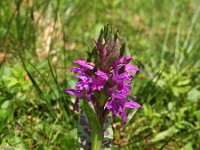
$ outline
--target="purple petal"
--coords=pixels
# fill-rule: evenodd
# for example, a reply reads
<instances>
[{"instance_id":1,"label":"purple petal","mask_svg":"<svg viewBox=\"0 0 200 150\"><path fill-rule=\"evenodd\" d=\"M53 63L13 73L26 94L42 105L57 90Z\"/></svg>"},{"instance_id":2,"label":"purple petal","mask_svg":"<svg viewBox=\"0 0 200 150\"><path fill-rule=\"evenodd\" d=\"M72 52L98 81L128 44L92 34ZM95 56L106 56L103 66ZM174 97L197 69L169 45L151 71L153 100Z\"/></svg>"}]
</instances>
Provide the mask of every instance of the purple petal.
<instances>
[{"instance_id":1,"label":"purple petal","mask_svg":"<svg viewBox=\"0 0 200 150\"><path fill-rule=\"evenodd\" d=\"M79 65L79 66L87 69L91 70L95 67L93 66L88 62L81 60L76 60L73 62Z\"/></svg>"},{"instance_id":2,"label":"purple petal","mask_svg":"<svg viewBox=\"0 0 200 150\"><path fill-rule=\"evenodd\" d=\"M139 70L136 66L130 64L126 64L128 65L125 65L125 70L128 72L135 72Z\"/></svg>"},{"instance_id":3,"label":"purple petal","mask_svg":"<svg viewBox=\"0 0 200 150\"><path fill-rule=\"evenodd\" d=\"M96 75L102 78L107 81L108 79L108 78L107 74L102 71L98 70L95 72Z\"/></svg>"},{"instance_id":4,"label":"purple petal","mask_svg":"<svg viewBox=\"0 0 200 150\"><path fill-rule=\"evenodd\" d=\"M131 88L131 86L129 84L123 83L119 85L117 85L116 91L122 93L126 94L126 96L128 96L130 92Z\"/></svg>"},{"instance_id":5,"label":"purple petal","mask_svg":"<svg viewBox=\"0 0 200 150\"><path fill-rule=\"evenodd\" d=\"M132 57L130 56L124 56L116 60L114 64L112 65L115 66L121 64L127 64L131 61Z\"/></svg>"},{"instance_id":6,"label":"purple petal","mask_svg":"<svg viewBox=\"0 0 200 150\"><path fill-rule=\"evenodd\" d=\"M92 94L92 91L90 89L87 94L87 97L88 101L92 102L93 103L94 103L96 99L94 97Z\"/></svg>"},{"instance_id":7,"label":"purple petal","mask_svg":"<svg viewBox=\"0 0 200 150\"><path fill-rule=\"evenodd\" d=\"M108 101L110 102L107 102L105 107L110 110L112 109L112 101Z\"/></svg>"},{"instance_id":8,"label":"purple petal","mask_svg":"<svg viewBox=\"0 0 200 150\"><path fill-rule=\"evenodd\" d=\"M115 116L117 115L119 107L120 107L116 100L112 98L112 100L107 102L106 104L106 108L112 111L112 115Z\"/></svg>"},{"instance_id":9,"label":"purple petal","mask_svg":"<svg viewBox=\"0 0 200 150\"><path fill-rule=\"evenodd\" d=\"M77 89L81 91L84 91L89 89L90 86L86 83L82 82L77 82L76 86L76 90Z\"/></svg>"},{"instance_id":10,"label":"purple petal","mask_svg":"<svg viewBox=\"0 0 200 150\"><path fill-rule=\"evenodd\" d=\"M123 73L122 73L119 75L113 75L113 78L112 79L117 82L121 83L126 80L131 80L131 79L133 76L132 75L125 72Z\"/></svg>"},{"instance_id":11,"label":"purple petal","mask_svg":"<svg viewBox=\"0 0 200 150\"><path fill-rule=\"evenodd\" d=\"M119 113L122 118L124 122L125 124L126 122L126 111L121 108L119 108Z\"/></svg>"},{"instance_id":12,"label":"purple petal","mask_svg":"<svg viewBox=\"0 0 200 150\"><path fill-rule=\"evenodd\" d=\"M112 93L112 97L118 99L122 99L126 98L127 94L121 93Z\"/></svg>"},{"instance_id":13,"label":"purple petal","mask_svg":"<svg viewBox=\"0 0 200 150\"><path fill-rule=\"evenodd\" d=\"M141 105L133 101L127 100L125 102L125 106L124 104L125 108L141 108Z\"/></svg>"},{"instance_id":14,"label":"purple petal","mask_svg":"<svg viewBox=\"0 0 200 150\"><path fill-rule=\"evenodd\" d=\"M99 91L104 88L104 86L106 83L108 79L108 78L107 74L99 70L98 70L94 73L98 76L96 78L92 78L92 87L91 87L93 91L98 90Z\"/></svg>"},{"instance_id":15,"label":"purple petal","mask_svg":"<svg viewBox=\"0 0 200 150\"><path fill-rule=\"evenodd\" d=\"M66 91L65 89L66 93L76 96L76 97L81 98L83 96L84 92L84 91L79 90L75 89L66 89Z\"/></svg>"},{"instance_id":16,"label":"purple petal","mask_svg":"<svg viewBox=\"0 0 200 150\"><path fill-rule=\"evenodd\" d=\"M104 84L105 86L106 81L101 78L93 78L92 81L93 82L92 87L91 87L93 91L98 90L99 91L104 88Z\"/></svg>"},{"instance_id":17,"label":"purple petal","mask_svg":"<svg viewBox=\"0 0 200 150\"><path fill-rule=\"evenodd\" d=\"M71 66L70 71L74 73L80 74L84 73L82 69L74 67L72 67Z\"/></svg>"},{"instance_id":18,"label":"purple petal","mask_svg":"<svg viewBox=\"0 0 200 150\"><path fill-rule=\"evenodd\" d=\"M81 75L78 77L81 81L88 82L92 81L91 80L91 78L87 76Z\"/></svg>"}]
</instances>

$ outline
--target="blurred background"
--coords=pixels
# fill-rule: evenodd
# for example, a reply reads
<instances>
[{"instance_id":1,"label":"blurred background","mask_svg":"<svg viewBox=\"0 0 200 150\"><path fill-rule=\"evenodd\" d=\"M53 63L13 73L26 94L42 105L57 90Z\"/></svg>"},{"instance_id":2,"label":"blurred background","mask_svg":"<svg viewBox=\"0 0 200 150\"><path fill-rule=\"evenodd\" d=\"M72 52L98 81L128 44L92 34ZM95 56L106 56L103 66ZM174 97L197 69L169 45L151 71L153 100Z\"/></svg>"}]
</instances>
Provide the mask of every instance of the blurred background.
<instances>
[{"instance_id":1,"label":"blurred background","mask_svg":"<svg viewBox=\"0 0 200 150\"><path fill-rule=\"evenodd\" d=\"M79 114L73 110L72 105L74 98L65 93L64 88L75 86L76 80L69 71L69 67L74 65L72 61L76 59L86 59L86 51L91 50L102 27L107 24L113 25L114 29L118 29L121 41L126 42L127 46L126 54L132 56L135 60L131 62L140 67L140 72L134 81L132 94L137 96L137 100L144 108L137 110L132 109L127 111L128 115L127 124L124 125L120 118L113 118L114 139L112 149L138 150L200 150L200 41L200 0L194 0L121 0L39 0L0 0L0 149L34 149L42 150L79 149L77 133L77 123Z\"/></svg>"}]
</instances>

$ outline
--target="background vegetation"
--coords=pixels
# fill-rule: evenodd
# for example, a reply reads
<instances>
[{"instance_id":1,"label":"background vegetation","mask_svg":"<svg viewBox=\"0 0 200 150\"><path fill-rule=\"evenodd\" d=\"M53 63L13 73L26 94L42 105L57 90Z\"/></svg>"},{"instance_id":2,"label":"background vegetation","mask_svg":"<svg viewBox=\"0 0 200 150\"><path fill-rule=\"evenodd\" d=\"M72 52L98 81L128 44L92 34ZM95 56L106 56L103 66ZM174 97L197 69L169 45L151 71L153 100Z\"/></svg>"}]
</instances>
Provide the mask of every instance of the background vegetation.
<instances>
[{"instance_id":1,"label":"background vegetation","mask_svg":"<svg viewBox=\"0 0 200 150\"><path fill-rule=\"evenodd\" d=\"M71 149L78 149L77 134L77 126L78 114L72 109L73 98L63 92L66 87L73 87L76 81L72 76L68 68L73 65L72 61L76 59L86 59L86 51L92 48L94 44L93 39L97 37L101 28L106 24L111 24L119 31L121 39L127 42L127 54L134 56L134 63L141 68L137 80L133 81L133 94L137 96L137 101L143 105L143 109L137 110L128 110L128 121L125 126L120 119L113 119L114 139L113 149L140 149L155 150L160 149L179 150L200 150L200 59L200 0L194 0L128 0L115 0L111 1L103 0L59 0L55 1L51 0L0 0L0 145L0 149L12 148L21 149Z\"/></svg>"}]
</instances>

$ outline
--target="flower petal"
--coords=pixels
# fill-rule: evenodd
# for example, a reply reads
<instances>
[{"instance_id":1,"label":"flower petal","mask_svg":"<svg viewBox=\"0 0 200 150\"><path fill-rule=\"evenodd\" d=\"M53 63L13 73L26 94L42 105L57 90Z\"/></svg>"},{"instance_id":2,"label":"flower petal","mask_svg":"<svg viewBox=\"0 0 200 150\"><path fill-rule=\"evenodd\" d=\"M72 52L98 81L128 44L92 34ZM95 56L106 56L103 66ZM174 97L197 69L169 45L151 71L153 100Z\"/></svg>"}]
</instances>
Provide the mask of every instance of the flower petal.
<instances>
[{"instance_id":1,"label":"flower petal","mask_svg":"<svg viewBox=\"0 0 200 150\"><path fill-rule=\"evenodd\" d=\"M119 113L122 118L124 122L125 124L126 122L126 111L121 108L119 108Z\"/></svg>"},{"instance_id":2,"label":"flower petal","mask_svg":"<svg viewBox=\"0 0 200 150\"><path fill-rule=\"evenodd\" d=\"M82 69L74 67L71 67L70 70L71 72L79 74L83 74L84 72Z\"/></svg>"},{"instance_id":3,"label":"flower petal","mask_svg":"<svg viewBox=\"0 0 200 150\"><path fill-rule=\"evenodd\" d=\"M84 91L79 90L75 89L66 89L66 91L65 89L66 93L76 96L76 97L81 98L83 96L84 92Z\"/></svg>"},{"instance_id":4,"label":"flower petal","mask_svg":"<svg viewBox=\"0 0 200 150\"><path fill-rule=\"evenodd\" d=\"M127 108L141 108L141 105L133 101L127 100L126 100L124 105L126 109Z\"/></svg>"},{"instance_id":5,"label":"flower petal","mask_svg":"<svg viewBox=\"0 0 200 150\"><path fill-rule=\"evenodd\" d=\"M132 59L132 57L130 56L125 56L123 57L122 57L118 59L114 62L113 66L116 66L120 64L128 64Z\"/></svg>"},{"instance_id":6,"label":"flower petal","mask_svg":"<svg viewBox=\"0 0 200 150\"><path fill-rule=\"evenodd\" d=\"M79 65L79 66L84 68L87 69L91 70L95 67L93 66L88 62L81 60L76 60L73 62Z\"/></svg>"},{"instance_id":7,"label":"flower petal","mask_svg":"<svg viewBox=\"0 0 200 150\"><path fill-rule=\"evenodd\" d=\"M136 66L130 64L126 64L128 65L125 65L125 70L128 72L135 72L139 70Z\"/></svg>"},{"instance_id":8,"label":"flower petal","mask_svg":"<svg viewBox=\"0 0 200 150\"><path fill-rule=\"evenodd\" d=\"M108 77L106 73L100 70L97 70L95 73L96 75L102 78L107 81L108 79Z\"/></svg>"}]
</instances>

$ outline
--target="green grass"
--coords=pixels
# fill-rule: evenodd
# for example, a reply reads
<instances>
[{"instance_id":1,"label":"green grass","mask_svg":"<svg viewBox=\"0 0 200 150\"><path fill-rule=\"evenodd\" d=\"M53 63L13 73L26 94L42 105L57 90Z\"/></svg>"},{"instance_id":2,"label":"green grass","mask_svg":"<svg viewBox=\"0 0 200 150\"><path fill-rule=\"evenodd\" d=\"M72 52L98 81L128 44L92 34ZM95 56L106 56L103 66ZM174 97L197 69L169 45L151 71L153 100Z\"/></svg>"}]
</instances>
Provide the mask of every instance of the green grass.
<instances>
[{"instance_id":1,"label":"green grass","mask_svg":"<svg viewBox=\"0 0 200 150\"><path fill-rule=\"evenodd\" d=\"M73 65L72 61L76 59L86 59L86 51L92 48L94 44L93 40L98 37L100 29L106 24L112 24L115 29L119 29L120 39L126 42L128 47L126 53L134 57L134 63L140 67L140 72L133 84L133 94L137 95L137 101L142 104L143 109L137 110L128 110L128 121L125 126L118 118L113 119L115 135L113 149L144 149L195 150L200 149L200 75L200 53L200 0L169 1L153 0L116 0L110 1L104 0L100 1L94 0L60 0L56 1L46 0L35 1L31 0L7 0L0 3L0 125L0 149L7 146L25 149L78 149L77 134L77 126L78 114L73 111L72 104L73 98L63 92L65 88L74 86L75 80L69 71L69 67Z\"/></svg>"}]
</instances>

